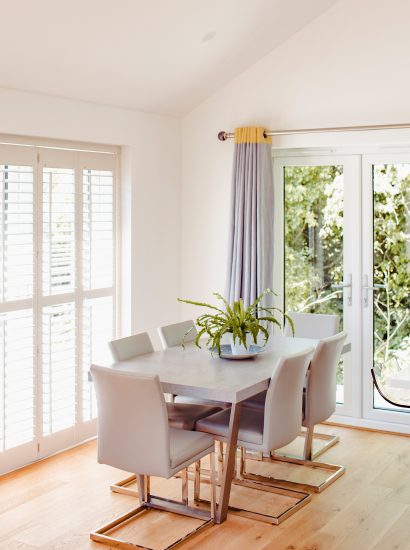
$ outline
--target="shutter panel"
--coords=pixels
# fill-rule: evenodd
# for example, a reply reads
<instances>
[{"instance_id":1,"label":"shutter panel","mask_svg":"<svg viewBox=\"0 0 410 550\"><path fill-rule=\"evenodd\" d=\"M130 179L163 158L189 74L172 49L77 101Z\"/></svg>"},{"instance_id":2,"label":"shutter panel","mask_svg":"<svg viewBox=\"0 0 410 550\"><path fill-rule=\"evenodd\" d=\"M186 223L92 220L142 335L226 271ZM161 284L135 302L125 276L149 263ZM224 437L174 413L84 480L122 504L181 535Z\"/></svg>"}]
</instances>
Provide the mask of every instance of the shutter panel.
<instances>
[{"instance_id":1,"label":"shutter panel","mask_svg":"<svg viewBox=\"0 0 410 550\"><path fill-rule=\"evenodd\" d=\"M11 312L0 314L0 356L2 364L0 370L0 452L31 441L34 436L34 353L33 316L31 310L20 310Z\"/></svg>"},{"instance_id":2,"label":"shutter panel","mask_svg":"<svg viewBox=\"0 0 410 550\"><path fill-rule=\"evenodd\" d=\"M0 278L0 452L8 450L33 440L34 436L34 349L33 314L31 309L34 275L34 246L33 235L34 197L33 193L34 179L33 166L2 163L0 167L0 257L1 261ZM6 151L6 156L18 157L18 151Z\"/></svg>"},{"instance_id":3,"label":"shutter panel","mask_svg":"<svg viewBox=\"0 0 410 550\"><path fill-rule=\"evenodd\" d=\"M52 295L74 291L75 281L75 169L53 168L44 167L43 172L43 245L42 251L43 265L43 295Z\"/></svg>"},{"instance_id":4,"label":"shutter panel","mask_svg":"<svg viewBox=\"0 0 410 550\"><path fill-rule=\"evenodd\" d=\"M43 414L43 435L49 435L69 427L74 426L76 417L76 342L75 309L74 302L44 307L42 317L42 380L43 390L42 394Z\"/></svg>"},{"instance_id":5,"label":"shutter panel","mask_svg":"<svg viewBox=\"0 0 410 550\"><path fill-rule=\"evenodd\" d=\"M0 275L0 302L31 298L33 290L33 168L30 166L2 165L0 167L0 206L1 210L0 217L0 254L2 258L2 267Z\"/></svg>"},{"instance_id":6,"label":"shutter panel","mask_svg":"<svg viewBox=\"0 0 410 550\"><path fill-rule=\"evenodd\" d=\"M82 398L83 406L83 419L85 422L97 417L97 413L95 395L93 385L88 376L89 368L91 363L106 365L112 362L107 342L113 339L113 298L109 296L107 297L85 300L83 304L83 314L82 325L83 329L82 342L82 382L83 394Z\"/></svg>"},{"instance_id":7,"label":"shutter panel","mask_svg":"<svg viewBox=\"0 0 410 550\"><path fill-rule=\"evenodd\" d=\"M84 290L111 287L113 284L113 171L104 170L84 169L83 174L83 285Z\"/></svg>"}]
</instances>

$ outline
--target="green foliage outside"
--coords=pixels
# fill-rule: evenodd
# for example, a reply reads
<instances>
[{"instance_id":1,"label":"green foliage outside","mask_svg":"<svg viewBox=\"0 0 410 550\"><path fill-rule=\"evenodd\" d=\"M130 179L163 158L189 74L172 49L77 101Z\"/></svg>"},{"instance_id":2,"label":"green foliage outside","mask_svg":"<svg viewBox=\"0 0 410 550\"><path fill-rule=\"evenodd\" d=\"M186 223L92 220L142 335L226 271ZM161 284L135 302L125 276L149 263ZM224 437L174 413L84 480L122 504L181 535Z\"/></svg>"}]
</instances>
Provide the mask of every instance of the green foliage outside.
<instances>
[{"instance_id":1,"label":"green foliage outside","mask_svg":"<svg viewBox=\"0 0 410 550\"><path fill-rule=\"evenodd\" d=\"M373 178L374 186L374 284L386 285L384 290L374 292L374 328L375 367L383 382L388 382L390 376L404 369L410 369L410 165L380 165L374 166ZM410 404L410 391L396 393L403 402Z\"/></svg>"},{"instance_id":2,"label":"green foliage outside","mask_svg":"<svg viewBox=\"0 0 410 550\"><path fill-rule=\"evenodd\" d=\"M340 284L343 279L343 172L341 166L287 166L285 170L285 290L286 301L285 308L288 311L299 311L309 313L338 314L342 322L343 308L343 292L339 289L334 289L333 285ZM337 384L343 384L343 371L341 362L337 375Z\"/></svg>"}]
</instances>

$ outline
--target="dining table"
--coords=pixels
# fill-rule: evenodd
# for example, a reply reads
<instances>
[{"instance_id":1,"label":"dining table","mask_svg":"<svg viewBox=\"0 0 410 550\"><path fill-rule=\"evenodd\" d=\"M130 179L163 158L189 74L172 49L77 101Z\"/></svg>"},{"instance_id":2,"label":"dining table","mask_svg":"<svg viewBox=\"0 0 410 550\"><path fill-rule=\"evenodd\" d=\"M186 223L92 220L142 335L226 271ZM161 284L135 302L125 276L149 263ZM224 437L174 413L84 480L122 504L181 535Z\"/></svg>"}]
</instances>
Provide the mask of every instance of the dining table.
<instances>
[{"instance_id":1,"label":"dining table","mask_svg":"<svg viewBox=\"0 0 410 550\"><path fill-rule=\"evenodd\" d=\"M251 358L237 360L220 358L216 352L210 352L203 344L201 348L192 343L152 352L112 364L111 368L143 374L157 374L164 393L229 403L231 404L229 431L226 446L226 454L222 474L221 487L216 522L221 524L227 518L232 480L234 472L241 406L243 401L267 389L278 359L316 346L320 340L292 337L272 336L262 352ZM350 343L344 345L342 353L350 352Z\"/></svg>"}]
</instances>

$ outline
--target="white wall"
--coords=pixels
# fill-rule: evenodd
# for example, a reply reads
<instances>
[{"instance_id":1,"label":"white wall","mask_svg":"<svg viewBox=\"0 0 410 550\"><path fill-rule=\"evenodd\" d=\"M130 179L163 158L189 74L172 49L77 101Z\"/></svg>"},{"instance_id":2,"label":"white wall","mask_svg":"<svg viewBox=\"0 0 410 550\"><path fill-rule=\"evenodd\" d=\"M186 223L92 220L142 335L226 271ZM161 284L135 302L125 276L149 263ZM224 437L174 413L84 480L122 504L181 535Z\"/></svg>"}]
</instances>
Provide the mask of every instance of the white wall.
<instances>
[{"instance_id":1,"label":"white wall","mask_svg":"<svg viewBox=\"0 0 410 550\"><path fill-rule=\"evenodd\" d=\"M185 297L208 300L214 290L224 290L230 184L233 150L232 140L221 144L215 136L219 130L231 131L236 127L247 125L261 125L270 129L337 126L410 122L410 74L409 69L410 35L408 31L410 4L407 0L342 0L336 5L214 95L183 119L182 130L182 215L181 238L181 294ZM274 146L309 146L376 141L410 141L408 132L391 131L378 134L373 133L345 135L326 134L275 138ZM187 317L192 313L187 306L182 306L181 317Z\"/></svg>"},{"instance_id":2,"label":"white wall","mask_svg":"<svg viewBox=\"0 0 410 550\"><path fill-rule=\"evenodd\" d=\"M132 331L149 330L157 344L156 327L160 324L170 322L177 317L179 309L176 301L179 285L180 153L180 122L174 118L103 106L93 104L7 90L0 90L0 133L118 145L123 147L121 171L123 190L121 233L123 237L122 257L124 266L122 283L123 295L123 334L128 334Z\"/></svg>"}]
</instances>

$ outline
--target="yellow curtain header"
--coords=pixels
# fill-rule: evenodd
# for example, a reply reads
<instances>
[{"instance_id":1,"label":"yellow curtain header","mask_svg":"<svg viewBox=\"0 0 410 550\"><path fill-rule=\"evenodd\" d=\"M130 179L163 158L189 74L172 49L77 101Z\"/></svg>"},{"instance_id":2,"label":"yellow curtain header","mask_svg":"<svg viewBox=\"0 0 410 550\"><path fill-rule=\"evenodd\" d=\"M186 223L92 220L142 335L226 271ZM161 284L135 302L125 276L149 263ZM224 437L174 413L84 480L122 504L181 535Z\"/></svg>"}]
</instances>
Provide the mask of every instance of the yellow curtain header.
<instances>
[{"instance_id":1,"label":"yellow curtain header","mask_svg":"<svg viewBox=\"0 0 410 550\"><path fill-rule=\"evenodd\" d=\"M235 144L248 143L272 143L271 137L264 137L265 128L257 127L245 127L241 128L235 128Z\"/></svg>"}]
</instances>

